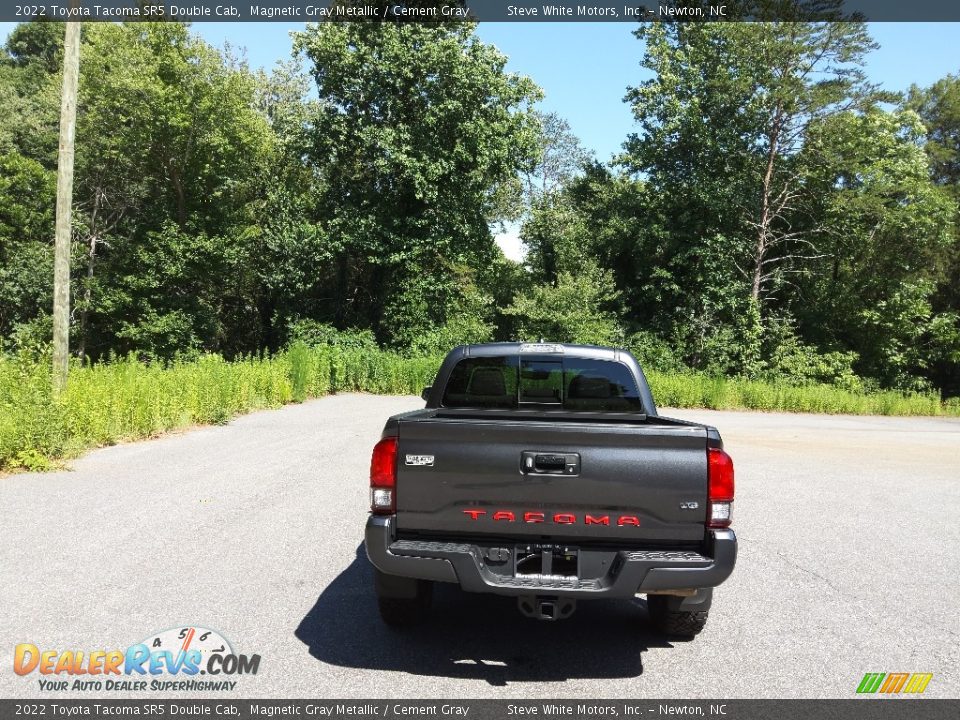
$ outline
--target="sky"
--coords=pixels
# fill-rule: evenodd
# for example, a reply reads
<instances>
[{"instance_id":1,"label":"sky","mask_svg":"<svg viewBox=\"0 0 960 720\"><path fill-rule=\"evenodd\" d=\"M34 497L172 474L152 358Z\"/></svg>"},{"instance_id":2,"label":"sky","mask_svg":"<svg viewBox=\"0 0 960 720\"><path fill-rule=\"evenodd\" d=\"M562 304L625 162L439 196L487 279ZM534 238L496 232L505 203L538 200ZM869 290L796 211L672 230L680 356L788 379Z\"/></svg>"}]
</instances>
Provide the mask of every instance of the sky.
<instances>
[{"instance_id":1,"label":"sky","mask_svg":"<svg viewBox=\"0 0 960 720\"><path fill-rule=\"evenodd\" d=\"M557 113L568 121L574 133L599 160L610 160L635 126L628 106L622 101L627 88L646 78L639 65L643 47L633 35L631 23L489 23L480 23L477 33L485 41L495 44L509 59L508 70L531 76L546 93L540 109ZM872 81L891 91L906 90L911 84L928 85L947 74L960 72L960 23L870 23L870 32L881 47L868 56L865 70ZM277 61L289 57L291 45L289 32L303 28L303 23L196 23L193 27L212 44L220 47L226 42L245 51L251 66L269 68ZM514 227L497 239L507 255L519 260L522 250ZM5 38L14 24L0 22L0 38Z\"/></svg>"},{"instance_id":2,"label":"sky","mask_svg":"<svg viewBox=\"0 0 960 720\"><path fill-rule=\"evenodd\" d=\"M509 57L508 70L531 76L546 91L542 109L556 112L566 119L583 144L601 160L609 160L635 126L628 107L622 100L627 88L646 78L640 65L643 44L632 35L632 23L480 23L478 33L483 40L494 44ZM870 32L881 48L869 55L866 70L871 80L892 91L904 90L912 84L929 85L946 74L960 72L960 23L871 23ZM193 26L211 43L220 47L227 40L234 46L246 48L248 59L253 66L270 68L276 60L287 57L290 49L289 31L302 29L304 24L258 23L198 23Z\"/></svg>"}]
</instances>

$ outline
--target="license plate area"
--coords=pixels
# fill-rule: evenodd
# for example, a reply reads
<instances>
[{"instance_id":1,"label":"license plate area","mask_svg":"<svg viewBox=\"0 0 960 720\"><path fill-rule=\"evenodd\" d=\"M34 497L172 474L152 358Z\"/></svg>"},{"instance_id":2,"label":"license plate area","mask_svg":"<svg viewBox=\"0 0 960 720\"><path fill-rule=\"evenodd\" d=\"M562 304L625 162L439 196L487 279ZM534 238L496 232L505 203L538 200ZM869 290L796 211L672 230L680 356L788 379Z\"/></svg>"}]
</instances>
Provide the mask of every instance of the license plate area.
<instances>
[{"instance_id":1,"label":"license plate area","mask_svg":"<svg viewBox=\"0 0 960 720\"><path fill-rule=\"evenodd\" d=\"M531 543L514 546L514 573L516 577L555 577L574 578L579 577L579 548L558 544L547 544Z\"/></svg>"}]
</instances>

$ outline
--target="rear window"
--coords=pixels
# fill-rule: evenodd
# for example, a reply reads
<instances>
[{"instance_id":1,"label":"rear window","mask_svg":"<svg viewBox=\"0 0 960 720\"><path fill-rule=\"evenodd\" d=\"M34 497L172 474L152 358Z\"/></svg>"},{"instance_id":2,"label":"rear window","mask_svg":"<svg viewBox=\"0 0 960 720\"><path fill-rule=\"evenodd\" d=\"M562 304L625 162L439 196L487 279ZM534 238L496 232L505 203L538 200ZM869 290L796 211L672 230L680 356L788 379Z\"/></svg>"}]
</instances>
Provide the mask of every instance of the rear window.
<instances>
[{"instance_id":1,"label":"rear window","mask_svg":"<svg viewBox=\"0 0 960 720\"><path fill-rule=\"evenodd\" d=\"M564 362L564 407L569 410L595 412L640 412L644 410L636 383L628 367L619 362L598 360L572 359Z\"/></svg>"},{"instance_id":2,"label":"rear window","mask_svg":"<svg viewBox=\"0 0 960 720\"><path fill-rule=\"evenodd\" d=\"M517 407L517 377L518 357L488 357L486 358L468 358L460 361L454 368L446 386L442 403L446 407L470 407L509 409Z\"/></svg>"},{"instance_id":3,"label":"rear window","mask_svg":"<svg viewBox=\"0 0 960 720\"><path fill-rule=\"evenodd\" d=\"M452 408L478 408L511 409L526 407L551 407L579 412L642 412L643 408L638 389L629 368L621 363L612 361L569 358L529 358L513 356L465 358L454 367L443 396L442 406Z\"/></svg>"}]
</instances>

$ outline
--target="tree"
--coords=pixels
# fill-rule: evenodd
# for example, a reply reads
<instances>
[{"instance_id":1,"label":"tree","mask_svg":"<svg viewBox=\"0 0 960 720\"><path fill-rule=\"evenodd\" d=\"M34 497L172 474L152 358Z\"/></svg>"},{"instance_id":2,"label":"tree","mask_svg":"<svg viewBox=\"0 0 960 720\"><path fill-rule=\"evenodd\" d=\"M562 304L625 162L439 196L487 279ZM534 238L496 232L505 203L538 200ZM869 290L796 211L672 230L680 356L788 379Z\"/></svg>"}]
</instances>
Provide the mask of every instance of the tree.
<instances>
[{"instance_id":1,"label":"tree","mask_svg":"<svg viewBox=\"0 0 960 720\"><path fill-rule=\"evenodd\" d=\"M801 300L795 307L801 333L823 347L850 349L858 353L857 370L888 385L909 388L921 386L932 362L960 352L958 319L956 311L937 312L930 303L936 282L942 278L951 240L950 223L954 208L947 194L930 182L928 161L922 147L924 127L913 111L889 112L876 108L868 113L846 113L829 118L813 129L803 151L818 157L818 170L808 178L811 191L820 201L810 211L823 219L822 256L812 261L798 282Z\"/></svg>"},{"instance_id":2,"label":"tree","mask_svg":"<svg viewBox=\"0 0 960 720\"><path fill-rule=\"evenodd\" d=\"M936 312L952 312L960 309L960 75L950 74L925 89L912 86L905 105L919 114L926 128L926 151L930 161L930 171L933 182L946 191L954 201L953 234L943 276L931 298L932 309ZM960 359L945 358L934 362L932 372L935 383L951 395L960 395Z\"/></svg>"},{"instance_id":3,"label":"tree","mask_svg":"<svg viewBox=\"0 0 960 720\"><path fill-rule=\"evenodd\" d=\"M312 26L296 36L295 47L310 59L321 106L320 117L310 129L309 157L316 173L325 179L320 202L327 217L325 229L336 251L334 286L329 290L339 300L333 319L340 328L354 323L374 327L382 340L397 342L400 331L444 325L463 298L451 269L458 266L481 267L496 257L489 225L497 217L501 189L534 163L537 146L537 125L530 106L541 94L529 79L505 72L506 57L478 40L470 23L355 23L327 22Z\"/></svg>"},{"instance_id":4,"label":"tree","mask_svg":"<svg viewBox=\"0 0 960 720\"><path fill-rule=\"evenodd\" d=\"M232 352L253 349L237 340L258 323L247 297L251 294L251 228L257 226L274 139L267 121L255 108L256 80L242 64L206 44L180 23L135 23L128 25L101 23L90 29L84 50L79 127L85 142L77 149L79 230L85 247L79 305L84 349L95 358L109 349L159 356L200 348Z\"/></svg>"},{"instance_id":5,"label":"tree","mask_svg":"<svg viewBox=\"0 0 960 720\"><path fill-rule=\"evenodd\" d=\"M43 74L57 74L62 70L63 60L63 46L65 23L43 20L17 24L10 33L5 43L6 64L22 68L34 67Z\"/></svg>"},{"instance_id":6,"label":"tree","mask_svg":"<svg viewBox=\"0 0 960 720\"><path fill-rule=\"evenodd\" d=\"M575 272L587 258L594 258L603 267L612 271L625 298L632 298L636 292L641 292L646 279L633 269L650 261L648 250L640 245L645 230L649 229L644 183L621 172L614 172L600 163L594 162L583 166L581 175L567 180L564 186L537 199L528 218L521 229L521 237L527 249L527 262L536 278L542 282L554 282L559 272Z\"/></svg>"},{"instance_id":7,"label":"tree","mask_svg":"<svg viewBox=\"0 0 960 720\"><path fill-rule=\"evenodd\" d=\"M935 183L948 189L956 197L960 197L960 75L949 74L924 90L915 85L909 89L905 105L919 114L926 127L926 141L925 148L930 159L932 177Z\"/></svg>"},{"instance_id":8,"label":"tree","mask_svg":"<svg viewBox=\"0 0 960 720\"><path fill-rule=\"evenodd\" d=\"M62 83L63 44L65 24L60 22L36 21L16 25L7 38L0 56L0 153L14 150L25 157L36 160L49 169L55 169L58 149L58 129ZM86 38L88 23L81 28L81 39Z\"/></svg>"},{"instance_id":9,"label":"tree","mask_svg":"<svg viewBox=\"0 0 960 720\"><path fill-rule=\"evenodd\" d=\"M517 339L531 341L543 338L550 341L603 345L623 345L624 333L618 321L615 309L618 298L610 273L588 262L575 274L561 271L555 285L538 285L517 296L512 305L503 312L517 319Z\"/></svg>"},{"instance_id":10,"label":"tree","mask_svg":"<svg viewBox=\"0 0 960 720\"><path fill-rule=\"evenodd\" d=\"M13 153L0 156L0 337L9 336L17 327L49 313L52 295L53 259L52 249L53 211L55 192L55 174L36 161Z\"/></svg>"},{"instance_id":11,"label":"tree","mask_svg":"<svg viewBox=\"0 0 960 720\"><path fill-rule=\"evenodd\" d=\"M258 336L250 339L253 346L275 348L287 342L289 329L303 320L332 318L330 292L335 276L331 269L335 258L335 250L324 227L326 215L321 202L326 180L308 161L311 130L319 121L319 103L309 97L310 80L301 60L279 63L269 74L260 71L257 76L257 109L268 121L274 140L264 179L265 194L259 220L250 237L252 246L251 261L256 277L256 285L251 298L258 308L259 321Z\"/></svg>"},{"instance_id":12,"label":"tree","mask_svg":"<svg viewBox=\"0 0 960 720\"><path fill-rule=\"evenodd\" d=\"M863 79L863 56L874 47L862 22L778 22L774 23L655 23L643 25L635 34L647 42L643 66L656 74L626 95L642 131L628 139L624 161L631 170L648 174L652 189L662 199L669 225L682 233L684 244L699 244L704 238L721 236L738 245L733 251L738 269L747 280L750 298L761 308L779 287L790 261L816 256L817 227L807 218L797 217L806 171L797 161L810 127L846 110L871 108L882 96Z\"/></svg>"},{"instance_id":13,"label":"tree","mask_svg":"<svg viewBox=\"0 0 960 720\"><path fill-rule=\"evenodd\" d=\"M584 148L577 137L572 132L568 122L556 113L536 111L534 114L540 125L538 155L535 166L524 177L527 202L531 206L539 200L558 191L575 177L592 158L592 153Z\"/></svg>"},{"instance_id":14,"label":"tree","mask_svg":"<svg viewBox=\"0 0 960 720\"><path fill-rule=\"evenodd\" d=\"M533 280L542 283L555 283L561 272L575 272L590 254L587 231L580 209L572 206L566 192L554 192L537 198L532 205L529 216L521 227L520 237L526 249L526 263L532 272Z\"/></svg>"},{"instance_id":15,"label":"tree","mask_svg":"<svg viewBox=\"0 0 960 720\"><path fill-rule=\"evenodd\" d=\"M12 335L41 337L48 346L52 299L55 180L62 55L64 23L35 22L17 25L10 33L0 54L0 338Z\"/></svg>"}]
</instances>

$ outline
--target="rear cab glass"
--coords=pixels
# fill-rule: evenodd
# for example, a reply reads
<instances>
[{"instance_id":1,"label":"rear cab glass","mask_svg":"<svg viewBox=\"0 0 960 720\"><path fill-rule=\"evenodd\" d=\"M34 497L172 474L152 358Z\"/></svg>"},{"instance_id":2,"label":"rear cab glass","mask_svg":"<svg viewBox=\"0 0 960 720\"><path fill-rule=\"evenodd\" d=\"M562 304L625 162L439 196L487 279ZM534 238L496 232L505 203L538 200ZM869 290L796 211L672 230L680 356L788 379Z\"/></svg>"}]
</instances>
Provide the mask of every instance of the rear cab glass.
<instances>
[{"instance_id":1,"label":"rear cab glass","mask_svg":"<svg viewBox=\"0 0 960 720\"><path fill-rule=\"evenodd\" d=\"M504 356L502 357L479 357L462 359L453 369L446 386L442 402L443 406L452 408L471 407L476 408L509 409L517 407L517 377L518 357Z\"/></svg>"},{"instance_id":2,"label":"rear cab glass","mask_svg":"<svg viewBox=\"0 0 960 720\"><path fill-rule=\"evenodd\" d=\"M476 408L499 409L536 408L595 413L599 412L642 413L644 409L635 379L627 366L617 361L579 358L535 357L508 356L464 358L454 367L446 386L441 404L447 408Z\"/></svg>"}]
</instances>

